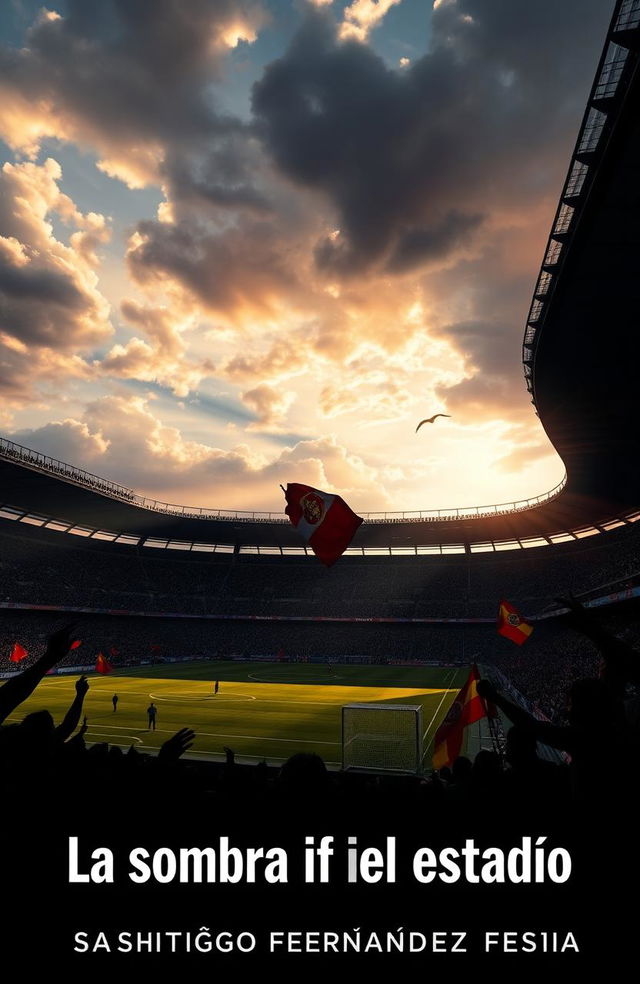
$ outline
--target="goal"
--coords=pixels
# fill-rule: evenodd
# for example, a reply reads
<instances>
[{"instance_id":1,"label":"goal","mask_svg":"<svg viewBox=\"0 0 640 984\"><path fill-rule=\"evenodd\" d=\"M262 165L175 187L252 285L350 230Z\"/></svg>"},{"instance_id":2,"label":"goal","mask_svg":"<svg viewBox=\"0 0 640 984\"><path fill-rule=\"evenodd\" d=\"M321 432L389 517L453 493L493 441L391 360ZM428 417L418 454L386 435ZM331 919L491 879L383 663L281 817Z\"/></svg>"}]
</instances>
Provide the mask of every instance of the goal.
<instances>
[{"instance_id":1,"label":"goal","mask_svg":"<svg viewBox=\"0 0 640 984\"><path fill-rule=\"evenodd\" d=\"M418 705L362 703L342 706L342 765L344 770L354 770L382 772L418 773L421 767L422 749L422 707Z\"/></svg>"}]
</instances>

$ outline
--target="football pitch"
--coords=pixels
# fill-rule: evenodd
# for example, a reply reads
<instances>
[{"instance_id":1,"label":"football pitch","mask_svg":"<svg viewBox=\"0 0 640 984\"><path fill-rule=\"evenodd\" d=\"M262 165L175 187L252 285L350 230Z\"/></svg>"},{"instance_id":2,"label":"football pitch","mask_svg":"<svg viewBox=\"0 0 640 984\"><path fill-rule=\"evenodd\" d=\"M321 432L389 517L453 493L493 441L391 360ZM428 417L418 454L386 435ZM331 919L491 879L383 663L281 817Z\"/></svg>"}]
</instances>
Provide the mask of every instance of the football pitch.
<instances>
[{"instance_id":1,"label":"football pitch","mask_svg":"<svg viewBox=\"0 0 640 984\"><path fill-rule=\"evenodd\" d=\"M128 668L106 676L92 674L84 708L88 720L87 743L106 742L126 749L133 745L140 751L153 752L178 729L189 726L197 735L188 757L205 760L221 760L225 745L233 749L238 761L264 760L276 766L296 752L317 752L331 768L341 765L341 709L344 704L359 703L422 704L424 766L430 767L433 737L453 699L469 674L466 667L364 666L206 661ZM75 694L75 675L46 678L10 721L18 721L27 713L46 707L59 724ZM146 709L151 701L157 706L156 731L148 730ZM113 712L112 695L118 694L117 712ZM213 693L216 679L219 683L218 693Z\"/></svg>"}]
</instances>

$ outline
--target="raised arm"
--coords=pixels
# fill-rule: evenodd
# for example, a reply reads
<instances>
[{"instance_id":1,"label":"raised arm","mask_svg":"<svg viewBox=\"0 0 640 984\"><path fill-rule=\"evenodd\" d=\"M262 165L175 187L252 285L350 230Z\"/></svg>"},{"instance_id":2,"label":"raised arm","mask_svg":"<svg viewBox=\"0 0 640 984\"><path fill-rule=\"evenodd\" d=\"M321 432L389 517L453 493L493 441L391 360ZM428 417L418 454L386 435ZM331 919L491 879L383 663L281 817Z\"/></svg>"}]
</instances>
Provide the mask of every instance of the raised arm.
<instances>
[{"instance_id":1,"label":"raised arm","mask_svg":"<svg viewBox=\"0 0 640 984\"><path fill-rule=\"evenodd\" d=\"M0 723L18 707L22 702L28 698L45 675L51 669L69 652L74 636L75 622L58 630L50 635L47 641L47 648L43 656L30 667L24 670L18 675L10 679L0 687Z\"/></svg>"},{"instance_id":2,"label":"raised arm","mask_svg":"<svg viewBox=\"0 0 640 984\"><path fill-rule=\"evenodd\" d=\"M60 740L64 741L72 735L76 728L79 722L85 696L89 688L89 684L85 675L82 675L76 682L76 695L65 716L62 722L56 729L56 734Z\"/></svg>"}]
</instances>

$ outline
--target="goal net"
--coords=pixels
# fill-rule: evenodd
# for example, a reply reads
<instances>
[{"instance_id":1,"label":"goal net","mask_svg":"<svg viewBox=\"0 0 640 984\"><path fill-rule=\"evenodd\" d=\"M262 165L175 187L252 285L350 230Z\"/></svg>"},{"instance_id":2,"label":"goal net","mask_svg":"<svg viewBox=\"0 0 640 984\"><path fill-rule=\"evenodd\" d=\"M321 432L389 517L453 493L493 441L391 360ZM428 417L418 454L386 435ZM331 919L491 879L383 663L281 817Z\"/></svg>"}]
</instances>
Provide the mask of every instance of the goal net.
<instances>
[{"instance_id":1,"label":"goal net","mask_svg":"<svg viewBox=\"0 0 640 984\"><path fill-rule=\"evenodd\" d=\"M360 703L342 706L342 761L343 769L416 773L420 771L422 738L422 707L418 705Z\"/></svg>"}]
</instances>

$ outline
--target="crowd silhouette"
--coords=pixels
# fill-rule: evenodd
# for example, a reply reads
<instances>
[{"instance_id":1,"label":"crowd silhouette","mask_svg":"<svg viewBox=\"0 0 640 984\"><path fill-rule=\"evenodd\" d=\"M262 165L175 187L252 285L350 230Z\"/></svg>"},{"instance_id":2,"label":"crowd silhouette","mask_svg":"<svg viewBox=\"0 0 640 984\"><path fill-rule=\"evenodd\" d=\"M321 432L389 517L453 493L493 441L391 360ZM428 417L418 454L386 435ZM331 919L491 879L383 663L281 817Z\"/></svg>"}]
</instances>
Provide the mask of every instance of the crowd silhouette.
<instances>
[{"instance_id":1,"label":"crowd silhouette","mask_svg":"<svg viewBox=\"0 0 640 984\"><path fill-rule=\"evenodd\" d=\"M232 835L238 844L286 844L293 858L301 858L303 837L331 833L337 841L357 833L367 842L383 842L390 833L397 837L404 875L381 896L361 889L347 894L339 879L322 894L315 886L300 888L302 873L292 874L290 891L279 896L276 925L296 925L303 907L308 925L338 920L344 926L382 918L406 926L425 903L406 874L408 855L425 841L434 847L454 844L471 835L486 844L509 846L526 832L571 849L576 869L570 896L538 890L523 899L503 893L478 911L478 896L460 888L455 906L474 906L476 924L490 928L511 922L516 902L520 919L550 926L586 906L580 922L585 938L600 925L599 900L619 896L623 877L635 877L635 857L629 857L637 786L639 715L634 688L640 680L637 649L608 631L594 614L568 598L574 634L599 651L600 667L589 676L567 681L566 715L555 723L530 712L495 684L502 678L498 666L483 665L489 677L478 684L481 694L500 708L505 720L506 742L479 752L473 761L463 756L438 772L426 769L423 775L379 775L329 771L321 757L302 749L278 767L238 764L233 747L224 747L224 762L203 762L184 755L198 749L198 735L186 726L167 738L156 757L105 743L87 744L83 703L92 679L79 675L72 702L59 725L45 707L21 717L21 706L46 675L66 658L79 658L70 648L87 626L68 624L50 634L42 653L0 686L0 799L5 805L4 844L7 848L2 865L8 884L37 884L37 892L55 891L60 904L39 929L52 953L67 946L70 922L100 932L107 926L137 926L142 897L147 926L164 925L173 908L196 927L205 922L206 899L198 892L184 893L184 886L110 895L92 887L83 896L67 886L65 848L70 834L93 846L105 842L121 857L135 844L185 846L210 843L214 835ZM224 896L224 917L237 926L264 925L274 914L270 895L246 891ZM566 753L566 760L553 763L540 756L540 742ZM616 843L622 846L624 866L606 865ZM28 948L32 923L27 917L18 926ZM447 895L431 894L445 913ZM618 923L621 928L632 910L624 909ZM93 916L87 914L86 898L91 900Z\"/></svg>"},{"instance_id":2,"label":"crowd silhouette","mask_svg":"<svg viewBox=\"0 0 640 984\"><path fill-rule=\"evenodd\" d=\"M183 729L165 743L156 759L131 750L124 755L119 747L85 743L86 720L81 724L84 698L91 683L84 674L77 679L75 696L62 722L56 726L48 710L38 710L17 721L22 703L31 696L42 679L68 656L81 627L69 624L49 635L43 654L0 686L0 789L9 800L54 795L77 774L97 804L106 788L111 806L122 792L129 805L151 794L154 782L164 794L176 781L194 805L215 795L228 809L248 791L267 799L272 807L296 788L308 803L313 789L321 793L322 810L337 797L359 800L409 797L449 814L453 807L462 814L480 796L490 795L495 805L524 797L529 810L533 799L557 812L558 803L598 798L600 777L607 776L610 794L623 799L632 792L631 777L638 763L638 700L634 689L640 682L640 662L636 649L604 628L601 620L573 599L559 599L568 609L576 638L590 641L600 654L600 667L590 676L567 681L567 693L558 697L564 709L552 720L534 705L534 714L486 679L479 684L483 696L498 706L509 726L505 749L484 750L472 763L462 758L448 770L419 777L386 778L329 773L316 755L299 754L277 770L237 765L230 749L225 764L179 761L182 754L198 740L191 730ZM568 765L544 763L536 756L536 741L565 752ZM496 682L503 676L485 664Z\"/></svg>"}]
</instances>

